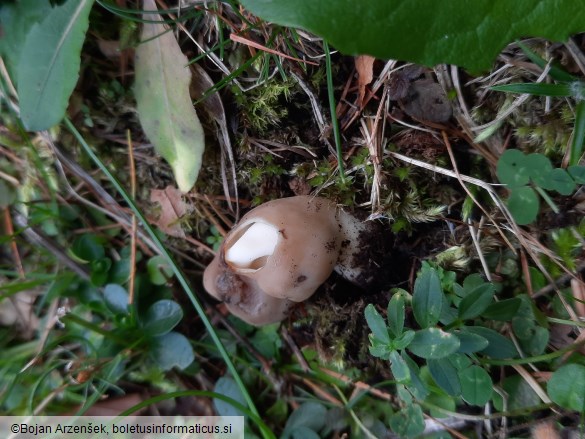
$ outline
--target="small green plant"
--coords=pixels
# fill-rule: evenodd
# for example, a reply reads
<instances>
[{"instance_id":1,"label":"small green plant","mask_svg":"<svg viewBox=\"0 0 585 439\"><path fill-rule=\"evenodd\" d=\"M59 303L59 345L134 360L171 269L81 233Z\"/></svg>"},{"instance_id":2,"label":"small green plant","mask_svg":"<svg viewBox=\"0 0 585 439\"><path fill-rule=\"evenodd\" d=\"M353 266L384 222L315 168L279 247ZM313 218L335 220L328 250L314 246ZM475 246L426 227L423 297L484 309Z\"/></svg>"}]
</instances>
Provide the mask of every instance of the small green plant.
<instances>
[{"instance_id":1,"label":"small green plant","mask_svg":"<svg viewBox=\"0 0 585 439\"><path fill-rule=\"evenodd\" d=\"M397 393L401 403L401 409L393 415L390 424L393 431L402 437L414 437L422 433L424 426L422 407L431 407L439 416L442 410L453 410L456 404L463 402L476 406L484 406L492 397L493 383L487 368L480 362L480 358L505 359L517 358L519 354L511 340L490 327L490 320L511 321L517 316L522 299L516 298L494 302L495 285L485 281L478 275L467 276L462 285L452 282L452 276L441 276L441 272L424 262L411 296L404 290L396 290L388 305L385 320L371 303L366 307L365 315L370 331L370 352L373 356L390 361L390 367L396 383ZM420 329L405 328L406 307L409 300L414 318ZM419 357L419 362L415 361L412 356ZM449 287L452 291L445 290L444 286Z\"/></svg>"},{"instance_id":2,"label":"small green plant","mask_svg":"<svg viewBox=\"0 0 585 439\"><path fill-rule=\"evenodd\" d=\"M534 153L526 155L521 151L514 149L509 149L498 160L497 173L499 180L509 188L508 208L517 223L522 225L531 223L536 219L540 206L538 194L549 204L554 211L559 211L545 191L555 191L562 195L570 195L576 190L576 184L585 184L585 166L575 165L569 166L567 170L560 168L554 168L548 158L542 154Z\"/></svg>"}]
</instances>

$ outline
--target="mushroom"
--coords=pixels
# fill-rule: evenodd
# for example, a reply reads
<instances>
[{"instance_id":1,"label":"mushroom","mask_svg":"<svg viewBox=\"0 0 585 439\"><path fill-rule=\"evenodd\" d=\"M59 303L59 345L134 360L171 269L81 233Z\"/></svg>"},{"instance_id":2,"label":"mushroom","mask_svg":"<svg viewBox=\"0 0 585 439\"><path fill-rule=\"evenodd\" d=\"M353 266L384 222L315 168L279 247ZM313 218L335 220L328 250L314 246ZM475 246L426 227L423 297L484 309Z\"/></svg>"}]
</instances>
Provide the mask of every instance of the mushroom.
<instances>
[{"instance_id":1,"label":"mushroom","mask_svg":"<svg viewBox=\"0 0 585 439\"><path fill-rule=\"evenodd\" d=\"M297 196L268 202L248 212L226 237L216 256L204 272L204 286L208 293L225 303L230 312L251 324L260 325L281 321L285 318L293 305L309 298L334 270L349 281L361 287L368 287L375 279L377 266L372 260L376 240L371 238L376 229L371 222L362 222L352 215L337 208L335 204L326 199L307 196Z\"/></svg>"}]
</instances>

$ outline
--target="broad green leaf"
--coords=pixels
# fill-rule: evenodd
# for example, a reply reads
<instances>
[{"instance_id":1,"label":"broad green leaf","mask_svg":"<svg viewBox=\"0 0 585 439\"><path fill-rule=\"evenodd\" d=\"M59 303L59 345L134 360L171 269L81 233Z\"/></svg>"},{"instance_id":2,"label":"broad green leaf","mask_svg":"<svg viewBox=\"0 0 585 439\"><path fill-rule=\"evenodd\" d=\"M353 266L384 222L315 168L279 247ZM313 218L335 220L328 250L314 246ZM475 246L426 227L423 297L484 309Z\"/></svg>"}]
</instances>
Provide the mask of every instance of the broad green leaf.
<instances>
[{"instance_id":1,"label":"broad green leaf","mask_svg":"<svg viewBox=\"0 0 585 439\"><path fill-rule=\"evenodd\" d=\"M551 186L550 175L554 169L549 159L544 155L536 153L526 155L525 159L525 163L528 169L529 175L532 181L537 185L545 189L550 190L554 188Z\"/></svg>"},{"instance_id":2,"label":"broad green leaf","mask_svg":"<svg viewBox=\"0 0 585 439\"><path fill-rule=\"evenodd\" d=\"M421 274L417 278L415 282L412 303L412 307L415 318L421 327L426 328L434 325L439 321L444 300L444 296L439 278L437 272L434 268L423 265Z\"/></svg>"},{"instance_id":3,"label":"broad green leaf","mask_svg":"<svg viewBox=\"0 0 585 439\"><path fill-rule=\"evenodd\" d=\"M543 354L549 340L549 334L548 330L538 325L536 321L531 317L515 317L512 321L512 326L514 333L518 339L521 348L524 353L529 356L534 356Z\"/></svg>"},{"instance_id":4,"label":"broad green leaf","mask_svg":"<svg viewBox=\"0 0 585 439\"><path fill-rule=\"evenodd\" d=\"M538 214L540 206L539 198L534 190L530 187L519 187L513 189L507 202L509 210L516 222L520 225L525 225L534 221Z\"/></svg>"},{"instance_id":5,"label":"broad green leaf","mask_svg":"<svg viewBox=\"0 0 585 439\"><path fill-rule=\"evenodd\" d=\"M365 310L365 316L367 323L375 338L384 343L390 344L390 339L384 318L381 316L372 304L369 304Z\"/></svg>"},{"instance_id":6,"label":"broad green leaf","mask_svg":"<svg viewBox=\"0 0 585 439\"><path fill-rule=\"evenodd\" d=\"M488 69L492 61L506 44L522 37L541 37L556 41L566 41L569 35L585 30L585 12L570 0L516 0L511 8L509 0L444 0L439 2L427 0L410 1L384 0L362 2L344 0L242 0L243 7L266 20L287 26L303 28L325 38L345 54L368 54L385 59L389 58L410 61L431 66L441 63L455 64L476 71Z\"/></svg>"},{"instance_id":7,"label":"broad green leaf","mask_svg":"<svg viewBox=\"0 0 585 439\"><path fill-rule=\"evenodd\" d=\"M453 334L448 333L436 328L428 328L416 332L416 333L412 341L408 346L408 350L419 357L427 359L438 359L447 357L457 351L460 345L459 339Z\"/></svg>"},{"instance_id":8,"label":"broad green leaf","mask_svg":"<svg viewBox=\"0 0 585 439\"><path fill-rule=\"evenodd\" d=\"M150 258L147 263L147 268L150 281L155 285L162 285L166 284L169 279L173 276L173 272L171 268L164 257L160 255L157 255Z\"/></svg>"},{"instance_id":9,"label":"broad green leaf","mask_svg":"<svg viewBox=\"0 0 585 439\"><path fill-rule=\"evenodd\" d=\"M444 394L437 394L435 393L430 395L425 401L425 403L428 403L438 407L444 410L452 412L456 411L456 398L454 398ZM430 407L430 415L435 418L441 418L448 417L449 415L433 407ZM446 436L446 438L451 438L451 436ZM439 439L435 437L434 437L434 439Z\"/></svg>"},{"instance_id":10,"label":"broad green leaf","mask_svg":"<svg viewBox=\"0 0 585 439\"><path fill-rule=\"evenodd\" d=\"M34 24L40 21L51 12L52 7L49 1L29 0L20 0L17 2L4 2L0 6L0 55L3 59L5 63L12 80L16 83L16 67L18 64L24 43L27 35Z\"/></svg>"},{"instance_id":11,"label":"broad green leaf","mask_svg":"<svg viewBox=\"0 0 585 439\"><path fill-rule=\"evenodd\" d=\"M479 352L492 358L497 359L517 358L518 353L512 341L492 329L478 326L474 326L472 327L465 327L465 331L478 335L488 340L489 344L487 347Z\"/></svg>"},{"instance_id":12,"label":"broad green leaf","mask_svg":"<svg viewBox=\"0 0 585 439\"><path fill-rule=\"evenodd\" d=\"M448 394L452 396L458 396L461 392L461 387L458 375L457 374L457 370L448 359L435 359L437 360L429 359L428 364L429 370L436 384Z\"/></svg>"},{"instance_id":13,"label":"broad green leaf","mask_svg":"<svg viewBox=\"0 0 585 439\"><path fill-rule=\"evenodd\" d=\"M484 406L491 397L493 386L492 381L488 373L482 368L473 364L471 367L464 369L459 372L459 376L463 398L467 403L478 406Z\"/></svg>"},{"instance_id":14,"label":"broad green leaf","mask_svg":"<svg viewBox=\"0 0 585 439\"><path fill-rule=\"evenodd\" d=\"M22 122L27 129L33 131L45 130L60 122L64 116L70 96L76 85L79 73L81 49L89 23L88 17L94 0L69 0L63 4L55 7L40 21L34 24L27 33L16 69L17 85Z\"/></svg>"},{"instance_id":15,"label":"broad green leaf","mask_svg":"<svg viewBox=\"0 0 585 439\"><path fill-rule=\"evenodd\" d=\"M585 166L575 165L568 167L568 171L570 175L574 180L577 184L585 184Z\"/></svg>"},{"instance_id":16,"label":"broad green leaf","mask_svg":"<svg viewBox=\"0 0 585 439\"><path fill-rule=\"evenodd\" d=\"M224 376L218 379L214 387L214 392L230 398L244 406L246 405L245 399L239 387L233 378ZM218 415L223 416L244 416L244 413L243 413L228 402L220 399L214 399L213 402Z\"/></svg>"},{"instance_id":17,"label":"broad green leaf","mask_svg":"<svg viewBox=\"0 0 585 439\"><path fill-rule=\"evenodd\" d=\"M164 370L166 371L176 367L183 369L187 368L194 360L194 352L190 343L186 337L181 334L173 332L168 333L154 338L154 342L150 353L155 362Z\"/></svg>"},{"instance_id":18,"label":"broad green leaf","mask_svg":"<svg viewBox=\"0 0 585 439\"><path fill-rule=\"evenodd\" d=\"M581 413L585 411L585 366L578 364L569 364L559 368L553 374L547 385L547 391L552 401L564 408Z\"/></svg>"},{"instance_id":19,"label":"broad green leaf","mask_svg":"<svg viewBox=\"0 0 585 439\"><path fill-rule=\"evenodd\" d=\"M529 182L530 173L528 168L526 165L526 156L522 151L515 149L509 149L503 153L498 162L496 172L500 182L507 185L511 188L523 186Z\"/></svg>"},{"instance_id":20,"label":"broad green leaf","mask_svg":"<svg viewBox=\"0 0 585 439\"><path fill-rule=\"evenodd\" d=\"M560 83L562 84L538 83L511 83L513 84L508 84L490 87L491 90L504 92L528 94L539 96L568 97L573 95L573 88L572 84ZM579 85L579 82L574 83Z\"/></svg>"},{"instance_id":21,"label":"broad green leaf","mask_svg":"<svg viewBox=\"0 0 585 439\"><path fill-rule=\"evenodd\" d=\"M404 293L401 291L397 291L392 297L388 305L387 312L388 327L392 333L393 337L397 337L401 335L404 327L405 310L405 306Z\"/></svg>"},{"instance_id":22,"label":"broad green leaf","mask_svg":"<svg viewBox=\"0 0 585 439\"><path fill-rule=\"evenodd\" d=\"M477 287L462 299L459 305L459 318L462 320L472 319L482 314L483 311L488 307L492 300L495 290L494 284L489 283L485 283Z\"/></svg>"},{"instance_id":23,"label":"broad green leaf","mask_svg":"<svg viewBox=\"0 0 585 439\"><path fill-rule=\"evenodd\" d=\"M463 331L455 331L454 334L459 338L460 342L460 346L457 352L465 354L472 353L480 351L484 349L488 346L489 342L484 338L479 335L470 333Z\"/></svg>"},{"instance_id":24,"label":"broad green leaf","mask_svg":"<svg viewBox=\"0 0 585 439\"><path fill-rule=\"evenodd\" d=\"M104 297L106 305L113 313L118 314L128 314L128 294L126 290L122 286L115 284L107 284L104 289Z\"/></svg>"},{"instance_id":25,"label":"broad green leaf","mask_svg":"<svg viewBox=\"0 0 585 439\"><path fill-rule=\"evenodd\" d=\"M414 404L407 406L392 416L389 421L390 427L395 434L402 438L412 438L417 437L422 434L425 428L425 424L422 410L419 404Z\"/></svg>"},{"instance_id":26,"label":"broad green leaf","mask_svg":"<svg viewBox=\"0 0 585 439\"><path fill-rule=\"evenodd\" d=\"M93 285L98 286L103 286L108 281L109 275L109 271L112 265L111 259L106 257L107 258L98 259L91 262L90 267L90 279Z\"/></svg>"},{"instance_id":27,"label":"broad green leaf","mask_svg":"<svg viewBox=\"0 0 585 439\"><path fill-rule=\"evenodd\" d=\"M533 389L530 384L519 375L513 375L504 379L502 386L507 396L505 405L503 399L499 393L493 391L493 399L494 407L499 411L525 409L536 405L542 402L539 396Z\"/></svg>"},{"instance_id":28,"label":"broad green leaf","mask_svg":"<svg viewBox=\"0 0 585 439\"><path fill-rule=\"evenodd\" d=\"M401 354L401 356L408 366L410 370L410 377L411 375L410 383L406 386L413 396L420 401L423 401L430 393L425 383L419 377L420 373L420 369L414 360L404 351Z\"/></svg>"},{"instance_id":29,"label":"broad green leaf","mask_svg":"<svg viewBox=\"0 0 585 439\"><path fill-rule=\"evenodd\" d=\"M519 308L522 302L519 298L512 298L493 303L482 313L482 317L489 320L508 321L512 319L516 315Z\"/></svg>"},{"instance_id":30,"label":"broad green leaf","mask_svg":"<svg viewBox=\"0 0 585 439\"><path fill-rule=\"evenodd\" d=\"M397 382L408 382L410 379L410 372L409 368L407 364L400 355L397 351L392 351L389 358L391 362L391 370L394 377Z\"/></svg>"},{"instance_id":31,"label":"broad green leaf","mask_svg":"<svg viewBox=\"0 0 585 439\"><path fill-rule=\"evenodd\" d=\"M310 401L302 404L293 412L286 422L282 437L284 439L291 437L292 433L300 427L304 427L314 431L319 431L324 427L326 419L326 407L319 403Z\"/></svg>"},{"instance_id":32,"label":"broad green leaf","mask_svg":"<svg viewBox=\"0 0 585 439\"><path fill-rule=\"evenodd\" d=\"M179 189L187 193L194 185L200 169L204 145L204 134L189 94L189 88L191 77L187 58L182 53L173 33L163 24L151 22L163 20L158 14L150 13L144 15L149 22L143 24L141 43L136 50L135 63L135 94L139 118L145 133L157 151L171 165ZM156 11L154 0L145 0L144 9L148 11Z\"/></svg>"},{"instance_id":33,"label":"broad green leaf","mask_svg":"<svg viewBox=\"0 0 585 439\"><path fill-rule=\"evenodd\" d=\"M74 241L69 253L73 257L79 262L84 263L102 259L105 257L105 249L96 236L92 234L83 234Z\"/></svg>"},{"instance_id":34,"label":"broad green leaf","mask_svg":"<svg viewBox=\"0 0 585 439\"><path fill-rule=\"evenodd\" d=\"M372 356L386 360L388 360L390 352L394 349L392 345L382 342L371 334L370 334L369 338L370 342L369 351Z\"/></svg>"},{"instance_id":35,"label":"broad green leaf","mask_svg":"<svg viewBox=\"0 0 585 439\"><path fill-rule=\"evenodd\" d=\"M174 301L164 299L166 300L160 300L151 305L146 312L143 322L143 328L145 332L151 335L163 335L169 332L179 323L183 316L182 308Z\"/></svg>"},{"instance_id":36,"label":"broad green leaf","mask_svg":"<svg viewBox=\"0 0 585 439\"><path fill-rule=\"evenodd\" d=\"M392 346L396 349L400 350L404 349L409 346L415 335L415 331L411 330L408 330L404 332L399 336L393 340L392 341Z\"/></svg>"},{"instance_id":37,"label":"broad green leaf","mask_svg":"<svg viewBox=\"0 0 585 439\"><path fill-rule=\"evenodd\" d=\"M572 194L576 186L575 182L568 173L567 171L561 168L555 168L551 173L549 177L552 188L561 194L567 196Z\"/></svg>"}]
</instances>

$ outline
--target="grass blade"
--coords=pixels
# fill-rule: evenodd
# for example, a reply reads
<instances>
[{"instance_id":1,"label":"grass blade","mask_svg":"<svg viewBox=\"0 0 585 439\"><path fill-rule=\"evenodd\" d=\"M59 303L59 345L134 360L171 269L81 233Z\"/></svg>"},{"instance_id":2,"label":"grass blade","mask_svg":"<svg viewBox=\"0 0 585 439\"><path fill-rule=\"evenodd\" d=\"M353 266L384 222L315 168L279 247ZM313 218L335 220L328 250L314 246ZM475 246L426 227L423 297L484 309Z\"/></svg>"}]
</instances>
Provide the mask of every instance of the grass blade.
<instances>
[{"instance_id":1,"label":"grass blade","mask_svg":"<svg viewBox=\"0 0 585 439\"><path fill-rule=\"evenodd\" d=\"M107 177L131 209L147 233L158 248L160 253L166 260L168 264L172 269L183 289L189 298L223 359L229 371L239 387L245 399L249 409L253 414L258 415L258 412L252 399L231 359L213 326L207 317L201 304L195 295L185 276L146 219L118 180L92 150L85 140L69 119L65 117L65 124L68 129L75 137L86 152L94 162Z\"/></svg>"}]
</instances>

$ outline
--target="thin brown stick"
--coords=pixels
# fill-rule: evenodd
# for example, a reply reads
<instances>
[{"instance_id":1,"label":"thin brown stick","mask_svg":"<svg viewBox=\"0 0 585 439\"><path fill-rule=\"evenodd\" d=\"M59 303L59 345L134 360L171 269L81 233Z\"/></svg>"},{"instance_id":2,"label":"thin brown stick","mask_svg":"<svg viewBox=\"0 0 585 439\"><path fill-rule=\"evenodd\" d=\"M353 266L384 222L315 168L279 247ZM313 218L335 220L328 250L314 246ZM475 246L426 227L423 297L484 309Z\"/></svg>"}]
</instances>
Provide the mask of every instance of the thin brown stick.
<instances>
[{"instance_id":1,"label":"thin brown stick","mask_svg":"<svg viewBox=\"0 0 585 439\"><path fill-rule=\"evenodd\" d=\"M4 221L7 234L10 238L10 245L14 260L16 268L19 274L20 278L25 279L25 273L20 255L16 241L14 235L14 229L12 219L8 207L4 207Z\"/></svg>"}]
</instances>

